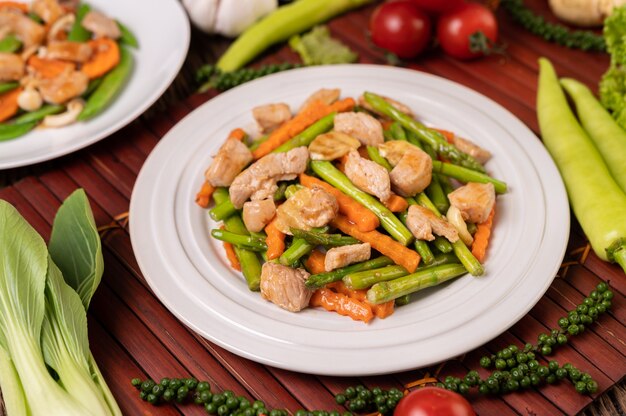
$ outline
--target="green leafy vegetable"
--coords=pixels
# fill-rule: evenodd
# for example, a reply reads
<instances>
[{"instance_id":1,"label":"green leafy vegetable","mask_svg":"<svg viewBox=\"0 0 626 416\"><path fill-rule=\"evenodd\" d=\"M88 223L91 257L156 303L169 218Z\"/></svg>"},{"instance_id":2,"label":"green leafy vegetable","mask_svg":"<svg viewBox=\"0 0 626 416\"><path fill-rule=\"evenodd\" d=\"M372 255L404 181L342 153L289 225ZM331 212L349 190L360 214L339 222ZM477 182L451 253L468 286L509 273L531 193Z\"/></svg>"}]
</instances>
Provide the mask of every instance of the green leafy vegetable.
<instances>
[{"instance_id":1,"label":"green leafy vegetable","mask_svg":"<svg viewBox=\"0 0 626 416\"><path fill-rule=\"evenodd\" d=\"M289 39L289 44L300 56L305 65L325 65L330 64L353 63L358 59L358 55L345 45L339 41L331 37L328 27L323 25L314 27L308 34L300 35L295 35Z\"/></svg>"},{"instance_id":2,"label":"green leafy vegetable","mask_svg":"<svg viewBox=\"0 0 626 416\"><path fill-rule=\"evenodd\" d=\"M602 77L599 86L600 101L605 108L611 112L613 117L622 128L626 128L626 68L623 66L626 65L626 7L620 7L614 9L611 15L605 20L603 32L604 39L606 40L607 49L611 56L611 65Z\"/></svg>"}]
</instances>

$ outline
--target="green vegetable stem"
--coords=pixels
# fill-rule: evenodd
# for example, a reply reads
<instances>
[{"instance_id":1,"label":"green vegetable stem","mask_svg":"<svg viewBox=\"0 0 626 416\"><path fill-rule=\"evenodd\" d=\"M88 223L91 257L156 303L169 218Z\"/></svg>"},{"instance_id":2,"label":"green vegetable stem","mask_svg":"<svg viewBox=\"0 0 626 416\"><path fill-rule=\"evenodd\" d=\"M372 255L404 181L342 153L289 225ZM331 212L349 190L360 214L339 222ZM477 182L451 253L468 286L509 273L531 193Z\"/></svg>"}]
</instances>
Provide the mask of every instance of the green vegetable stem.
<instances>
[{"instance_id":1,"label":"green vegetable stem","mask_svg":"<svg viewBox=\"0 0 626 416\"><path fill-rule=\"evenodd\" d=\"M264 240L259 238L253 237L249 235L245 235L237 234L232 232L219 229L212 229L211 232L211 236L221 241L227 242L239 247L258 252L265 251L267 250L267 246Z\"/></svg>"},{"instance_id":2,"label":"green vegetable stem","mask_svg":"<svg viewBox=\"0 0 626 416\"><path fill-rule=\"evenodd\" d=\"M121 34L119 41L121 44L129 46L135 48L139 48L139 43L136 37L128 27L120 22L121 21L116 21Z\"/></svg>"},{"instance_id":3,"label":"green vegetable stem","mask_svg":"<svg viewBox=\"0 0 626 416\"><path fill-rule=\"evenodd\" d=\"M33 129L37 125L37 121L32 121L19 124L0 124L0 142L10 140L21 136L27 133Z\"/></svg>"},{"instance_id":4,"label":"green vegetable stem","mask_svg":"<svg viewBox=\"0 0 626 416\"><path fill-rule=\"evenodd\" d=\"M13 124L21 124L34 122L38 122L44 119L48 115L52 115L60 113L65 110L66 106L62 105L48 104L43 106L39 109L34 111L25 113L18 117L14 119Z\"/></svg>"},{"instance_id":5,"label":"green vegetable stem","mask_svg":"<svg viewBox=\"0 0 626 416\"><path fill-rule=\"evenodd\" d=\"M237 70L245 65L270 46L288 39L292 36L303 32L312 27L348 10L362 6L372 2L372 0L301 0L282 6L244 31L222 56L217 63L217 67L224 72Z\"/></svg>"},{"instance_id":6,"label":"green vegetable stem","mask_svg":"<svg viewBox=\"0 0 626 416\"><path fill-rule=\"evenodd\" d=\"M398 278L407 275L408 273L404 267L397 265L390 265L379 269L367 270L349 274L343 277L343 281L346 286L352 289L366 289L372 286L373 284Z\"/></svg>"},{"instance_id":7,"label":"green vegetable stem","mask_svg":"<svg viewBox=\"0 0 626 416\"><path fill-rule=\"evenodd\" d=\"M573 211L588 238L595 253L603 260L617 262L626 272L626 195L612 177L600 154L571 111L552 64L546 58L540 58L539 63L540 70L537 103L538 118L543 141L558 167L565 184Z\"/></svg>"},{"instance_id":8,"label":"green vegetable stem","mask_svg":"<svg viewBox=\"0 0 626 416\"><path fill-rule=\"evenodd\" d=\"M305 284L308 288L315 289L320 288L327 284L341 280L345 276L351 273L380 268L393 264L392 260L384 256L380 257L363 262L336 269L330 272L321 273L312 275L306 280Z\"/></svg>"},{"instance_id":9,"label":"green vegetable stem","mask_svg":"<svg viewBox=\"0 0 626 416\"><path fill-rule=\"evenodd\" d=\"M295 148L303 146L307 146L319 135L327 132L332 129L336 113L332 113L317 121L299 134L275 149L272 153L286 152Z\"/></svg>"},{"instance_id":10,"label":"green vegetable stem","mask_svg":"<svg viewBox=\"0 0 626 416\"><path fill-rule=\"evenodd\" d=\"M13 53L17 51L22 47L22 43L16 36L11 34L6 36L0 40L0 52L5 53Z\"/></svg>"},{"instance_id":11,"label":"green vegetable stem","mask_svg":"<svg viewBox=\"0 0 626 416\"><path fill-rule=\"evenodd\" d=\"M84 17L91 11L91 7L85 3L81 3L77 10L74 22L68 34L67 39L68 41L81 42L87 42L91 37L91 32L85 28L82 24Z\"/></svg>"},{"instance_id":12,"label":"green vegetable stem","mask_svg":"<svg viewBox=\"0 0 626 416\"><path fill-rule=\"evenodd\" d=\"M84 122L94 117L104 110L122 89L132 70L133 66L133 61L132 54L124 47L120 45L120 61L117 66L104 76L102 82L91 95L87 100L85 106L77 119Z\"/></svg>"},{"instance_id":13,"label":"green vegetable stem","mask_svg":"<svg viewBox=\"0 0 626 416\"><path fill-rule=\"evenodd\" d=\"M352 237L339 234L329 234L292 228L291 231L295 238L301 238L314 245L319 245L327 247L333 247L356 244L360 244L360 241Z\"/></svg>"},{"instance_id":14,"label":"green vegetable stem","mask_svg":"<svg viewBox=\"0 0 626 416\"><path fill-rule=\"evenodd\" d=\"M437 173L465 182L492 183L494 186L496 193L501 194L507 192L507 187L506 183L497 179L491 177L483 173L477 172L477 171L452 164L433 160L433 173Z\"/></svg>"},{"instance_id":15,"label":"green vegetable stem","mask_svg":"<svg viewBox=\"0 0 626 416\"><path fill-rule=\"evenodd\" d=\"M0 83L0 94L13 90L19 87L19 82L2 82L4 83Z\"/></svg>"}]
</instances>

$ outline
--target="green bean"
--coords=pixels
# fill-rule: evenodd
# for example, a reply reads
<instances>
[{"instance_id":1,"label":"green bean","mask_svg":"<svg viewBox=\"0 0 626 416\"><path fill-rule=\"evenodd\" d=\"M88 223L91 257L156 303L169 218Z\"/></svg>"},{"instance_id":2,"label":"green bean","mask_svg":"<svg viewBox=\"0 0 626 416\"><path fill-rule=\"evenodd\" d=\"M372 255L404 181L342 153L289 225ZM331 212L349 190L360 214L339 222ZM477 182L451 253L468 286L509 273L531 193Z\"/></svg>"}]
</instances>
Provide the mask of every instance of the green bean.
<instances>
[{"instance_id":1,"label":"green bean","mask_svg":"<svg viewBox=\"0 0 626 416\"><path fill-rule=\"evenodd\" d=\"M67 41L80 42L86 42L91 39L91 32L85 28L82 24L84 17L91 11L91 7L85 3L81 3L76 12L75 19L69 32L67 36Z\"/></svg>"},{"instance_id":2,"label":"green bean","mask_svg":"<svg viewBox=\"0 0 626 416\"><path fill-rule=\"evenodd\" d=\"M537 102L538 120L544 143L559 169L565 184L571 206L595 253L603 260L617 262L626 272L626 199L626 195L613 178L602 157L571 111L554 69L548 59L542 58L539 61L539 82Z\"/></svg>"},{"instance_id":3,"label":"green bean","mask_svg":"<svg viewBox=\"0 0 626 416\"><path fill-rule=\"evenodd\" d=\"M229 231L218 229L212 229L211 232L211 236L221 241L227 242L240 247L250 250L259 252L267 250L267 246L264 240L250 236L246 235L237 234Z\"/></svg>"},{"instance_id":4,"label":"green bean","mask_svg":"<svg viewBox=\"0 0 626 416\"><path fill-rule=\"evenodd\" d=\"M317 136L330 130L333 126L336 113L332 113L317 121L295 137L286 142L274 150L273 153L286 152L295 148L303 146L308 146Z\"/></svg>"},{"instance_id":5,"label":"green bean","mask_svg":"<svg viewBox=\"0 0 626 416\"><path fill-rule=\"evenodd\" d=\"M346 11L372 2L372 0L301 0L282 6L245 30L230 46L218 61L217 66L221 71L226 72L237 70L245 65L271 45L287 40L294 35L302 33L312 27Z\"/></svg>"},{"instance_id":6,"label":"green bean","mask_svg":"<svg viewBox=\"0 0 626 416\"><path fill-rule=\"evenodd\" d=\"M85 91L81 96L85 98L88 97L99 87L103 80L103 77L100 77L90 80L86 90Z\"/></svg>"},{"instance_id":7,"label":"green bean","mask_svg":"<svg viewBox=\"0 0 626 416\"><path fill-rule=\"evenodd\" d=\"M449 206L449 202L447 197L442 187L437 175L433 174L432 177L431 182L428 186L425 191L433 203L437 208L441 212L447 212Z\"/></svg>"},{"instance_id":8,"label":"green bean","mask_svg":"<svg viewBox=\"0 0 626 416\"><path fill-rule=\"evenodd\" d=\"M453 164L433 160L433 173L439 173L453 178L463 182L493 183L496 193L505 193L507 190L507 186L504 182L479 172Z\"/></svg>"},{"instance_id":9,"label":"green bean","mask_svg":"<svg viewBox=\"0 0 626 416\"><path fill-rule=\"evenodd\" d=\"M120 61L117 66L104 76L102 82L89 98L86 102L85 106L79 116L77 120L85 121L90 119L97 115L107 107L123 87L133 68L133 61L132 54L124 47L120 45Z\"/></svg>"},{"instance_id":10,"label":"green bean","mask_svg":"<svg viewBox=\"0 0 626 416\"><path fill-rule=\"evenodd\" d=\"M235 252L240 263L243 275L247 283L250 290L254 291L258 291L260 286L261 264L255 252L235 246L234 247ZM224 220L224 226L227 231L243 235L250 235L239 215L233 215ZM224 188L217 188L213 194L213 198L217 204L221 203L228 198L228 191Z\"/></svg>"},{"instance_id":11,"label":"green bean","mask_svg":"<svg viewBox=\"0 0 626 416\"><path fill-rule=\"evenodd\" d=\"M429 144L436 150L437 154L447 157L453 162L467 168L481 172L485 172L484 168L476 159L469 155L462 152L454 146L448 143L441 133L428 128L410 116L401 112L394 107L381 97L370 92L365 92L364 96L366 100L373 108L389 117L393 120L398 122L406 129L413 132L421 141Z\"/></svg>"},{"instance_id":12,"label":"green bean","mask_svg":"<svg viewBox=\"0 0 626 416\"><path fill-rule=\"evenodd\" d=\"M387 171L391 171L393 168L389 162L381 155L379 150L377 147L373 146L367 146L367 151L369 156L371 160L384 167Z\"/></svg>"},{"instance_id":13,"label":"green bean","mask_svg":"<svg viewBox=\"0 0 626 416\"><path fill-rule=\"evenodd\" d=\"M0 83L0 94L2 94L6 92L11 91L19 87L20 86L19 82L3 82L5 83Z\"/></svg>"},{"instance_id":14,"label":"green bean","mask_svg":"<svg viewBox=\"0 0 626 416\"><path fill-rule=\"evenodd\" d=\"M37 122L28 122L30 123L14 124L0 124L0 141L5 141L13 139L21 136L27 133L33 129L37 124Z\"/></svg>"},{"instance_id":15,"label":"green bean","mask_svg":"<svg viewBox=\"0 0 626 416\"><path fill-rule=\"evenodd\" d=\"M226 199L220 203L216 203L216 204L209 212L210 217L215 221L221 221L237 213L237 210L231 202L230 198L226 197Z\"/></svg>"},{"instance_id":16,"label":"green bean","mask_svg":"<svg viewBox=\"0 0 626 416\"><path fill-rule=\"evenodd\" d=\"M0 52L5 53L14 53L22 47L22 43L15 35L11 34L4 37L0 42Z\"/></svg>"},{"instance_id":17,"label":"green bean","mask_svg":"<svg viewBox=\"0 0 626 416\"><path fill-rule=\"evenodd\" d=\"M378 217L383 228L395 239L405 246L412 242L414 238L412 234L396 216L379 201L375 198L359 189L341 172L328 161L311 161L311 169L319 176L327 182L334 186L370 210Z\"/></svg>"},{"instance_id":18,"label":"green bean","mask_svg":"<svg viewBox=\"0 0 626 416\"><path fill-rule=\"evenodd\" d=\"M437 285L465 274L468 271L460 264L445 264L439 266L427 267L423 269L419 269L414 273L388 281L377 283L372 286L367 292L367 299L370 303L377 304L383 303L402 296L430 287Z\"/></svg>"},{"instance_id":19,"label":"green bean","mask_svg":"<svg viewBox=\"0 0 626 416\"><path fill-rule=\"evenodd\" d=\"M44 119L46 116L60 113L64 111L66 107L63 105L59 105L49 104L43 106L39 109L34 111L25 113L18 117L13 120L13 124L20 124L34 122L38 122Z\"/></svg>"},{"instance_id":20,"label":"green bean","mask_svg":"<svg viewBox=\"0 0 626 416\"><path fill-rule=\"evenodd\" d=\"M398 265L390 265L385 267L376 269L362 271L349 274L343 277L343 283L348 287L352 289L366 289L372 286L373 284L398 278L408 274L407 270L403 267Z\"/></svg>"},{"instance_id":21,"label":"green bean","mask_svg":"<svg viewBox=\"0 0 626 416\"><path fill-rule=\"evenodd\" d=\"M116 21L121 34L119 41L121 44L129 46L135 48L139 48L139 43L136 37L130 30L130 29L119 21Z\"/></svg>"},{"instance_id":22,"label":"green bean","mask_svg":"<svg viewBox=\"0 0 626 416\"><path fill-rule=\"evenodd\" d=\"M333 234L321 233L292 228L291 229L292 234L297 238L303 239L309 243L315 245L320 245L326 247L333 247L357 244L360 244L359 240L349 236L345 236L341 234Z\"/></svg>"},{"instance_id":23,"label":"green bean","mask_svg":"<svg viewBox=\"0 0 626 416\"><path fill-rule=\"evenodd\" d=\"M393 261L387 257L382 256L360 263L354 264L341 268L339 268L329 272L311 275L306 281L305 284L308 288L314 289L323 287L327 284L341 280L345 276L351 273L355 273L361 271L379 268L393 264Z\"/></svg>"}]
</instances>

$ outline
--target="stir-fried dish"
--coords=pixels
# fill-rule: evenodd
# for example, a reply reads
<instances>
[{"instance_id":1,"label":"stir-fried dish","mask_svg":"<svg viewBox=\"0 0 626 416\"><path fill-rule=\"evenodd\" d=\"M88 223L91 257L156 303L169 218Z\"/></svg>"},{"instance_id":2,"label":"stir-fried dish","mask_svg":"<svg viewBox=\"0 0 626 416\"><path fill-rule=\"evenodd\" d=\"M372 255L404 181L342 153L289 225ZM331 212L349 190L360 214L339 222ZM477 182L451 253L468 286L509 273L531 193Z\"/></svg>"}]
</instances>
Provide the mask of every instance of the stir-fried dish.
<instances>
[{"instance_id":1,"label":"stir-fried dish","mask_svg":"<svg viewBox=\"0 0 626 416\"><path fill-rule=\"evenodd\" d=\"M128 29L112 18L84 3L80 4L76 1L34 0L31 4L0 0L0 141L18 137L37 127L59 127L90 119L101 112L112 101L124 84L132 68L132 57L125 45L137 47L137 41Z\"/></svg>"},{"instance_id":2,"label":"stir-fried dish","mask_svg":"<svg viewBox=\"0 0 626 416\"><path fill-rule=\"evenodd\" d=\"M222 221L222 228L210 230L212 237L221 240L232 267L242 272L251 291L260 291L262 297L288 311L297 312L308 307L320 307L364 322L389 316L397 306L408 303L412 293L467 274L481 276L496 209L496 195L506 192L506 183L488 176L483 165L491 158L490 152L469 140L450 132L427 127L415 119L409 107L390 98L367 92L357 99L342 98L340 89L323 89L316 92L295 112L285 103L267 104L251 109L261 135L255 139L240 128L233 130L212 159L196 201L202 208L209 208L212 198L215 204L208 213L216 221Z\"/></svg>"}]
</instances>

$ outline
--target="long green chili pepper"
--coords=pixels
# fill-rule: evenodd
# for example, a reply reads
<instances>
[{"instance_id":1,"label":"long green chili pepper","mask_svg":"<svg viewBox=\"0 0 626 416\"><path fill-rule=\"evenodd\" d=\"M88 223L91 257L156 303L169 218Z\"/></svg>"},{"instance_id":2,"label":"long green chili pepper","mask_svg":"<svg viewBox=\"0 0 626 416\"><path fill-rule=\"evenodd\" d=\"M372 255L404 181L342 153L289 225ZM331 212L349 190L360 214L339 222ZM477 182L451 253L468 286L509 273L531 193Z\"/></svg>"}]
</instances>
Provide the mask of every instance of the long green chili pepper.
<instances>
[{"instance_id":1,"label":"long green chili pepper","mask_svg":"<svg viewBox=\"0 0 626 416\"><path fill-rule=\"evenodd\" d=\"M318 135L328 132L333 126L336 113L332 113L317 121L295 137L286 142L274 150L273 153L286 152L295 148L303 146L308 146Z\"/></svg>"},{"instance_id":2,"label":"long green chili pepper","mask_svg":"<svg viewBox=\"0 0 626 416\"><path fill-rule=\"evenodd\" d=\"M249 289L253 291L258 291L260 286L261 264L256 253L250 250L244 249L234 245L234 249L241 266L242 273L247 282ZM224 220L224 226L227 231L243 235L250 235L239 215L233 215ZM214 199L217 204L221 203L228 198L228 190L224 188L217 188L213 194Z\"/></svg>"},{"instance_id":3,"label":"long green chili pepper","mask_svg":"<svg viewBox=\"0 0 626 416\"><path fill-rule=\"evenodd\" d=\"M13 124L20 124L34 122L38 122L44 119L46 116L60 113L64 111L66 107L63 105L59 105L49 104L43 106L39 109L34 111L25 113L18 117L13 120Z\"/></svg>"},{"instance_id":4,"label":"long green chili pepper","mask_svg":"<svg viewBox=\"0 0 626 416\"><path fill-rule=\"evenodd\" d=\"M217 67L224 72L237 70L245 65L270 46L288 39L292 36L304 32L310 28L348 10L370 3L374 0L300 0L280 7L244 31L222 56L217 63Z\"/></svg>"},{"instance_id":5,"label":"long green chili pepper","mask_svg":"<svg viewBox=\"0 0 626 416\"><path fill-rule=\"evenodd\" d=\"M387 257L382 256L360 263L354 264L328 272L312 275L305 281L305 285L309 288L314 289L323 287L327 284L341 280L345 276L351 273L355 273L361 271L379 268L393 264L393 261Z\"/></svg>"},{"instance_id":6,"label":"long green chili pepper","mask_svg":"<svg viewBox=\"0 0 626 416\"><path fill-rule=\"evenodd\" d=\"M67 41L80 42L84 42L88 41L91 37L91 32L85 28L82 24L84 17L91 11L91 7L85 3L81 3L76 12L75 20L67 36Z\"/></svg>"},{"instance_id":7,"label":"long green chili pepper","mask_svg":"<svg viewBox=\"0 0 626 416\"><path fill-rule=\"evenodd\" d=\"M547 59L539 58L539 81L537 101L538 120L544 144L554 159L564 181L572 208L595 253L603 260L617 262L626 272L626 195L613 178L599 152L578 122L570 108L553 67Z\"/></svg>"},{"instance_id":8,"label":"long green chili pepper","mask_svg":"<svg viewBox=\"0 0 626 416\"><path fill-rule=\"evenodd\" d=\"M19 87L20 86L19 82L3 82L5 83L0 83L0 94L2 94L6 92L11 91Z\"/></svg>"},{"instance_id":9,"label":"long green chili pepper","mask_svg":"<svg viewBox=\"0 0 626 416\"><path fill-rule=\"evenodd\" d=\"M11 34L4 37L0 42L0 52L5 53L13 53L19 50L22 46L22 42L14 35Z\"/></svg>"},{"instance_id":10,"label":"long green chili pepper","mask_svg":"<svg viewBox=\"0 0 626 416\"><path fill-rule=\"evenodd\" d=\"M85 106L77 119L80 121L89 120L104 110L122 89L133 68L133 58L131 53L124 47L120 45L120 61L116 67L103 77L103 81L87 100Z\"/></svg>"},{"instance_id":11,"label":"long green chili pepper","mask_svg":"<svg viewBox=\"0 0 626 416\"><path fill-rule=\"evenodd\" d=\"M5 141L13 139L21 136L27 133L33 129L37 124L37 122L27 122L29 123L15 124L0 124L0 141Z\"/></svg>"},{"instance_id":12,"label":"long green chili pepper","mask_svg":"<svg viewBox=\"0 0 626 416\"><path fill-rule=\"evenodd\" d=\"M227 242L240 247L250 250L259 252L267 250L267 245L264 239L257 238L252 236L246 235L237 234L229 231L218 229L212 229L211 232L211 236L221 241Z\"/></svg>"},{"instance_id":13,"label":"long green chili pepper","mask_svg":"<svg viewBox=\"0 0 626 416\"><path fill-rule=\"evenodd\" d=\"M139 43L136 37L130 30L130 29L119 21L116 21L117 25L120 30L121 35L119 39L119 43L135 48L139 48Z\"/></svg>"}]
</instances>

